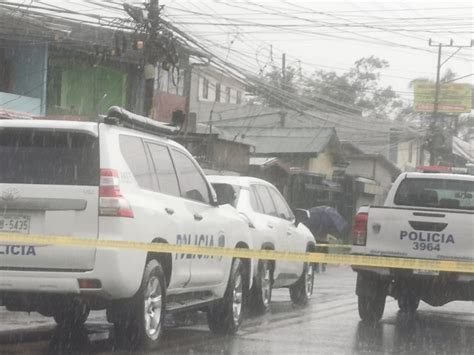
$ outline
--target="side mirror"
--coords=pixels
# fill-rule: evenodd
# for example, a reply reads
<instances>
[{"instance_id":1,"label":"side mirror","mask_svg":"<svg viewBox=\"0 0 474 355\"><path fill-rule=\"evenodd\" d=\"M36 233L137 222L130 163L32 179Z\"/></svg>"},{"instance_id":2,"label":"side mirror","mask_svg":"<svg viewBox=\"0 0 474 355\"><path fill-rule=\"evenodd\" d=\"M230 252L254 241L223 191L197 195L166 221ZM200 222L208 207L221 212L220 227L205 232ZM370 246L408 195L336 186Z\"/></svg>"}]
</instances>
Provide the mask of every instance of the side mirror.
<instances>
[{"instance_id":1,"label":"side mirror","mask_svg":"<svg viewBox=\"0 0 474 355\"><path fill-rule=\"evenodd\" d=\"M310 219L310 213L308 210L304 209L296 209L294 210L295 220L295 225L297 226L300 224L298 223L303 223Z\"/></svg>"}]
</instances>

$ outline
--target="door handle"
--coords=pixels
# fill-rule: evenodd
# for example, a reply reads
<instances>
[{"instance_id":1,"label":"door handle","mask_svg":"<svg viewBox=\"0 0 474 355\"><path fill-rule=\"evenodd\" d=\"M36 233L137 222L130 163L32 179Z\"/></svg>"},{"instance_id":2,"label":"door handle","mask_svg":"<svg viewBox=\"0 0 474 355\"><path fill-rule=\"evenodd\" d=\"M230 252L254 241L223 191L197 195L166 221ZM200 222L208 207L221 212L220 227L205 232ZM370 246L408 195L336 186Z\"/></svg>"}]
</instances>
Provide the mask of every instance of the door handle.
<instances>
[{"instance_id":1,"label":"door handle","mask_svg":"<svg viewBox=\"0 0 474 355\"><path fill-rule=\"evenodd\" d=\"M291 236L292 234L292 233L289 229L287 232L287 236Z\"/></svg>"},{"instance_id":2,"label":"door handle","mask_svg":"<svg viewBox=\"0 0 474 355\"><path fill-rule=\"evenodd\" d=\"M174 214L174 210L170 208L165 208L165 210L169 215L173 215Z\"/></svg>"},{"instance_id":3,"label":"door handle","mask_svg":"<svg viewBox=\"0 0 474 355\"><path fill-rule=\"evenodd\" d=\"M199 214L194 214L194 219L197 221L199 221L203 219L203 216Z\"/></svg>"},{"instance_id":4,"label":"door handle","mask_svg":"<svg viewBox=\"0 0 474 355\"><path fill-rule=\"evenodd\" d=\"M267 226L271 229L275 228L274 227L272 224L268 223Z\"/></svg>"}]
</instances>

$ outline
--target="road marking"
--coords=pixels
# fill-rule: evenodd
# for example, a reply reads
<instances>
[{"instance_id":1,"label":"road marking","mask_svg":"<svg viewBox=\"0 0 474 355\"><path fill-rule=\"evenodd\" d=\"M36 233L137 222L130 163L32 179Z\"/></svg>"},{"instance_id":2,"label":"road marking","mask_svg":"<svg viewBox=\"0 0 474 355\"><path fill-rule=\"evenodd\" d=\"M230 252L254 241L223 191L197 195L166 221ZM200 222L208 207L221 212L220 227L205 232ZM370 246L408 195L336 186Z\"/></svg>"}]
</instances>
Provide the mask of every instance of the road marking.
<instances>
[{"instance_id":1,"label":"road marking","mask_svg":"<svg viewBox=\"0 0 474 355\"><path fill-rule=\"evenodd\" d=\"M0 242L26 244L30 245L35 244L61 246L97 248L115 248L153 252L170 253L181 253L201 255L259 259L270 260L284 260L316 263L339 264L358 266L381 267L403 269L421 269L437 271L446 271L466 273L474 273L474 262L465 262L446 260L431 260L377 256L371 256L348 254L304 253L296 253L283 251L263 250L256 250L216 247L203 247L191 245L180 245L132 242L113 240L81 239L83 238L40 235L27 235L11 233L0 233Z\"/></svg>"}]
</instances>

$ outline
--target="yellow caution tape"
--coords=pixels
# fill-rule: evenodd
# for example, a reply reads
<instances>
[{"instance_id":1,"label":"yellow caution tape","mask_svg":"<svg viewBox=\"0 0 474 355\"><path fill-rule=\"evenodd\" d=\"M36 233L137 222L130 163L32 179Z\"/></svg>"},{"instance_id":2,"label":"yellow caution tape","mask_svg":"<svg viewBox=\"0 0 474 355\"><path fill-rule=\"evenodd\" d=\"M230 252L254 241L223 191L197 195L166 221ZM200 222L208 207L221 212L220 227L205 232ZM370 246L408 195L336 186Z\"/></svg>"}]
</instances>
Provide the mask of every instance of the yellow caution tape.
<instances>
[{"instance_id":1,"label":"yellow caution tape","mask_svg":"<svg viewBox=\"0 0 474 355\"><path fill-rule=\"evenodd\" d=\"M351 249L352 247L352 245L346 244L317 244L317 247L320 248L327 248L344 249Z\"/></svg>"},{"instance_id":2,"label":"yellow caution tape","mask_svg":"<svg viewBox=\"0 0 474 355\"><path fill-rule=\"evenodd\" d=\"M457 272L466 273L474 273L474 262L417 259L393 257L318 253L298 253L268 250L256 250L214 247L204 247L188 245L180 245L156 243L145 243L121 241L88 239L82 239L73 237L15 234L17 233L0 233L0 240L9 243L32 244L103 248L116 248L134 250L140 250L152 252L177 253L244 258L250 258L268 260L284 260L316 263L341 264L356 266L381 267L391 268Z\"/></svg>"}]
</instances>

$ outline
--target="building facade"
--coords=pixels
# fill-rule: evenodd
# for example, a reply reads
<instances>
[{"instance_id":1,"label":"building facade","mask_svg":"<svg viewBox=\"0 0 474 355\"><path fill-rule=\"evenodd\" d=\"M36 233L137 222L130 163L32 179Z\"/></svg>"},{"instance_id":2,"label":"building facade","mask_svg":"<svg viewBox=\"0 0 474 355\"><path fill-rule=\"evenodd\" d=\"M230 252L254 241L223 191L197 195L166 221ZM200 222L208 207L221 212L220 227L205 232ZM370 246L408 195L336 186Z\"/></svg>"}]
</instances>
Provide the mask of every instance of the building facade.
<instances>
[{"instance_id":1,"label":"building facade","mask_svg":"<svg viewBox=\"0 0 474 355\"><path fill-rule=\"evenodd\" d=\"M105 113L108 108L115 105L124 107L139 114L143 113L143 67L141 63L142 53L130 45L126 48L117 48L117 42L129 40L125 34L119 35L113 30L107 28L82 24L64 19L52 19L46 15L41 22L25 13L23 17L12 13L2 13L0 18L5 24L0 31L0 108L38 116L64 116L95 117L99 114Z\"/></svg>"},{"instance_id":2,"label":"building facade","mask_svg":"<svg viewBox=\"0 0 474 355\"><path fill-rule=\"evenodd\" d=\"M156 75L154 100L153 117L159 121L170 122L174 111L181 111L188 117L194 117L197 123L213 121L217 119L216 112L236 109L245 104L245 84L230 75L218 70L212 66L212 63L198 64L189 63L189 58L183 60L182 69L168 71L158 68ZM190 126L195 126L193 122Z\"/></svg>"}]
</instances>

